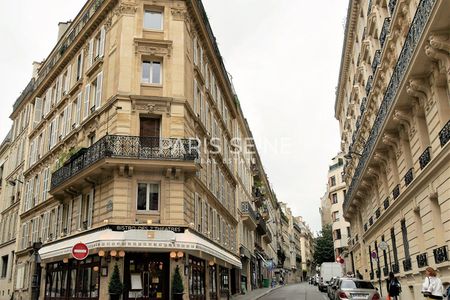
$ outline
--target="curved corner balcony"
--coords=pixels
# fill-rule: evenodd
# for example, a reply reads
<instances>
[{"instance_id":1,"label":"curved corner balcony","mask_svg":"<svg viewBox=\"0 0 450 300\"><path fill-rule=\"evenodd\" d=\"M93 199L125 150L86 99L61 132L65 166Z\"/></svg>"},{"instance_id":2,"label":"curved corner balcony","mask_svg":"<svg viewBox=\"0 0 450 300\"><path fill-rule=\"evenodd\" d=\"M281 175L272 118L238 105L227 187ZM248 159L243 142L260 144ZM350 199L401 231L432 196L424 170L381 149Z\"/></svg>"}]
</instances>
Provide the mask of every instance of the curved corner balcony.
<instances>
[{"instance_id":1,"label":"curved corner balcony","mask_svg":"<svg viewBox=\"0 0 450 300\"><path fill-rule=\"evenodd\" d=\"M199 142L195 139L147 137L134 136L106 135L99 140L89 148L83 148L73 155L70 158L64 165L53 173L51 179L51 188L50 193L54 195L64 192L67 188L79 185L86 181L96 181L92 178L98 178L106 174L111 175L110 169L118 168L120 174L127 172L130 177L133 171L139 170L158 169L173 169L193 172L197 170L196 161L199 151Z\"/></svg>"}]
</instances>

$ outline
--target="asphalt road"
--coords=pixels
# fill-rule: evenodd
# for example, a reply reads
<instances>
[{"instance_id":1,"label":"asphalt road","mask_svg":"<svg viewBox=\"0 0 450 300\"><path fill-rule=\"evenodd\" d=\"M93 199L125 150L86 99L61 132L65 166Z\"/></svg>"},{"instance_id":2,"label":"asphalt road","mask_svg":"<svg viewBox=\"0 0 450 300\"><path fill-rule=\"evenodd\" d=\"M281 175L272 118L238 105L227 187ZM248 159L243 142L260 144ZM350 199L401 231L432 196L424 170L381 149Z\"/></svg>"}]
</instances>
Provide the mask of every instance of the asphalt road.
<instances>
[{"instance_id":1,"label":"asphalt road","mask_svg":"<svg viewBox=\"0 0 450 300\"><path fill-rule=\"evenodd\" d=\"M266 300L328 300L326 293L322 293L318 290L317 286L310 285L307 283L302 283L300 284L288 285L284 287L277 289L269 294L259 299Z\"/></svg>"}]
</instances>

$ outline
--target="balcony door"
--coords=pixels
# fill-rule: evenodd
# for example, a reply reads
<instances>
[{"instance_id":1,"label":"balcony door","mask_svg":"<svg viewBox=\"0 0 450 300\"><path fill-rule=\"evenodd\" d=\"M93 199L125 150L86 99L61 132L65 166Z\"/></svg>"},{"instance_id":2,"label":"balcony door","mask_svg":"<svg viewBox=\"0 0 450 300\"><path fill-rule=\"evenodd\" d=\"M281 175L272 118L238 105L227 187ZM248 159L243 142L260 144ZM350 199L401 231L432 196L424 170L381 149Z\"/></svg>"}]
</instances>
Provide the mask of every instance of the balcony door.
<instances>
[{"instance_id":1,"label":"balcony door","mask_svg":"<svg viewBox=\"0 0 450 300\"><path fill-rule=\"evenodd\" d=\"M144 117L140 117L140 143L142 150L146 154L151 154L159 149L160 143L160 130L161 118Z\"/></svg>"}]
</instances>

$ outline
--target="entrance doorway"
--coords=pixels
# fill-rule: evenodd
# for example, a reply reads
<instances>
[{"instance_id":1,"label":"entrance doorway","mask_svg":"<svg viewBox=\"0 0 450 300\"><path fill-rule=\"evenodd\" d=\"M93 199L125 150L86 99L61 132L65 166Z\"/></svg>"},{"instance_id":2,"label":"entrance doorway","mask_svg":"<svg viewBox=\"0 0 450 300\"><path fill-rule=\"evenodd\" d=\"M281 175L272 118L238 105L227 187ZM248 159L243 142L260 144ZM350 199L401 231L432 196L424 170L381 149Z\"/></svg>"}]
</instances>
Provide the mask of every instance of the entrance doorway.
<instances>
[{"instance_id":1,"label":"entrance doorway","mask_svg":"<svg viewBox=\"0 0 450 300\"><path fill-rule=\"evenodd\" d=\"M170 300L169 287L170 278L169 259L168 254L140 253L127 253L125 260L125 288L124 299L137 300Z\"/></svg>"}]
</instances>

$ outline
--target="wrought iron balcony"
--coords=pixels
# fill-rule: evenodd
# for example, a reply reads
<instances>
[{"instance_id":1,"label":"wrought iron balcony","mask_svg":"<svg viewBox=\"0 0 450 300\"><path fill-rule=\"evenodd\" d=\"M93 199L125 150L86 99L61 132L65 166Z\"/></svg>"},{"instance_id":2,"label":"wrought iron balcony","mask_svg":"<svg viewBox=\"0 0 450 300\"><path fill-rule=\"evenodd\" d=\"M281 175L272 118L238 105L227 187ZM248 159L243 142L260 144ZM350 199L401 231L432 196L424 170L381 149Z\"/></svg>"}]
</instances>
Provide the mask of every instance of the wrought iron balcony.
<instances>
[{"instance_id":1,"label":"wrought iron balcony","mask_svg":"<svg viewBox=\"0 0 450 300\"><path fill-rule=\"evenodd\" d=\"M371 12L372 6L372 0L369 0L368 3L368 7L367 14L368 16Z\"/></svg>"},{"instance_id":2,"label":"wrought iron balcony","mask_svg":"<svg viewBox=\"0 0 450 300\"><path fill-rule=\"evenodd\" d=\"M431 153L430 151L431 147L427 147L420 157L419 158L419 162L421 169L424 169L429 162L430 162L431 158Z\"/></svg>"},{"instance_id":3,"label":"wrought iron balcony","mask_svg":"<svg viewBox=\"0 0 450 300\"><path fill-rule=\"evenodd\" d=\"M394 263L393 265L392 263L392 271L395 275L396 274L400 272L400 268L398 263Z\"/></svg>"},{"instance_id":4,"label":"wrought iron balcony","mask_svg":"<svg viewBox=\"0 0 450 300\"><path fill-rule=\"evenodd\" d=\"M383 205L385 210L389 207L390 203L389 202L389 198L386 198L384 201Z\"/></svg>"},{"instance_id":5,"label":"wrought iron balcony","mask_svg":"<svg viewBox=\"0 0 450 300\"><path fill-rule=\"evenodd\" d=\"M372 226L373 224L373 219L372 215L369 219L369 226Z\"/></svg>"},{"instance_id":6,"label":"wrought iron balcony","mask_svg":"<svg viewBox=\"0 0 450 300\"><path fill-rule=\"evenodd\" d=\"M99 161L106 158L111 158L149 160L166 160L193 161L198 158L198 141L194 139L168 138L129 136L107 135L102 138L89 148L85 148L75 154L60 168L52 174L51 185L52 189Z\"/></svg>"},{"instance_id":7,"label":"wrought iron balcony","mask_svg":"<svg viewBox=\"0 0 450 300\"><path fill-rule=\"evenodd\" d=\"M376 212L375 210L375 215L378 220L379 216L380 218L381 212L380 208L377 208Z\"/></svg>"},{"instance_id":8,"label":"wrought iron balcony","mask_svg":"<svg viewBox=\"0 0 450 300\"><path fill-rule=\"evenodd\" d=\"M439 264L443 262L448 261L448 248L447 246L443 246L433 250L434 259L436 264Z\"/></svg>"},{"instance_id":9,"label":"wrought iron balcony","mask_svg":"<svg viewBox=\"0 0 450 300\"><path fill-rule=\"evenodd\" d=\"M405 272L412 270L412 263L410 258L406 258L403 262L403 268Z\"/></svg>"},{"instance_id":10,"label":"wrought iron balcony","mask_svg":"<svg viewBox=\"0 0 450 300\"><path fill-rule=\"evenodd\" d=\"M392 192L393 196L393 198L394 200L398 198L400 194L400 185L396 185L393 190Z\"/></svg>"},{"instance_id":11,"label":"wrought iron balcony","mask_svg":"<svg viewBox=\"0 0 450 300\"><path fill-rule=\"evenodd\" d=\"M416 256L416 257L418 265L418 268L423 268L427 266L428 266L427 255L427 253L423 253Z\"/></svg>"},{"instance_id":12,"label":"wrought iron balcony","mask_svg":"<svg viewBox=\"0 0 450 300\"><path fill-rule=\"evenodd\" d=\"M375 72L380 62L381 56L381 50L379 49L375 51L375 54L372 62L372 66L371 64L373 74L375 74Z\"/></svg>"},{"instance_id":13,"label":"wrought iron balcony","mask_svg":"<svg viewBox=\"0 0 450 300\"><path fill-rule=\"evenodd\" d=\"M249 202L246 201L241 203L241 211L243 215L242 218L244 223L247 223L251 225L255 228L258 222L258 219L257 214Z\"/></svg>"},{"instance_id":14,"label":"wrought iron balcony","mask_svg":"<svg viewBox=\"0 0 450 300\"><path fill-rule=\"evenodd\" d=\"M407 186L412 182L414 177L413 174L413 168L412 168L408 170L404 177L405 185Z\"/></svg>"},{"instance_id":15,"label":"wrought iron balcony","mask_svg":"<svg viewBox=\"0 0 450 300\"><path fill-rule=\"evenodd\" d=\"M350 200L354 198L354 194L361 179L362 173L369 161L379 135L388 116L388 113L393 105L399 90L399 86L403 81L407 68L411 61L412 57L416 51L417 45L421 37L425 27L436 3L436 0L421 0L419 3L401 51L387 87L384 96L368 138L363 150L362 155L355 170L350 184L345 195L344 208L344 212L347 211L350 205Z\"/></svg>"},{"instance_id":16,"label":"wrought iron balcony","mask_svg":"<svg viewBox=\"0 0 450 300\"><path fill-rule=\"evenodd\" d=\"M439 133L439 136L441 147L444 147L450 139L450 120L449 120Z\"/></svg>"},{"instance_id":17,"label":"wrought iron balcony","mask_svg":"<svg viewBox=\"0 0 450 300\"><path fill-rule=\"evenodd\" d=\"M389 11L391 16L392 16L395 9L396 3L397 5L397 0L390 0L388 6Z\"/></svg>"},{"instance_id":18,"label":"wrought iron balcony","mask_svg":"<svg viewBox=\"0 0 450 300\"><path fill-rule=\"evenodd\" d=\"M370 92L372 87L373 81L373 77L371 74L368 78L365 89L366 93L367 96Z\"/></svg>"},{"instance_id":19,"label":"wrought iron balcony","mask_svg":"<svg viewBox=\"0 0 450 300\"><path fill-rule=\"evenodd\" d=\"M388 34L389 32L389 30L391 19L392 18L388 17L384 20L383 24L379 39L381 48L383 48L385 42Z\"/></svg>"}]
</instances>

